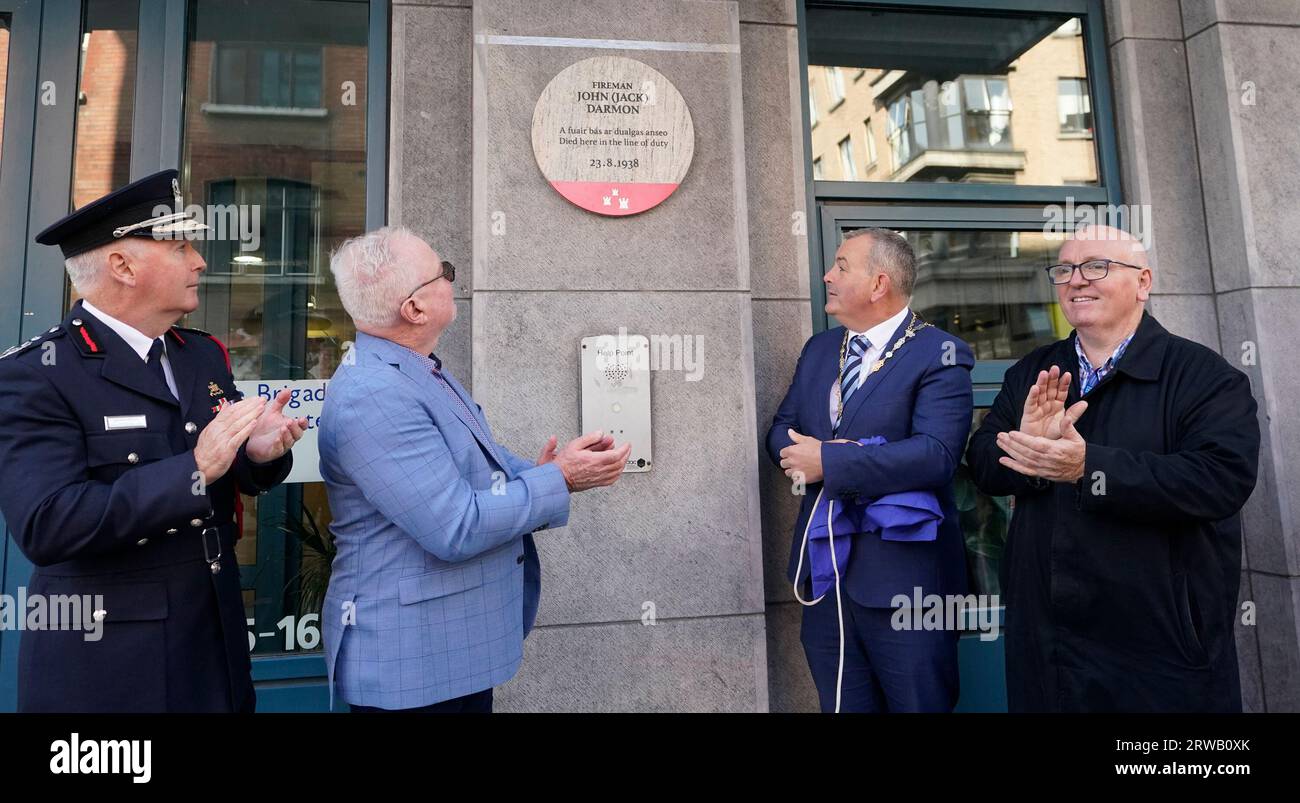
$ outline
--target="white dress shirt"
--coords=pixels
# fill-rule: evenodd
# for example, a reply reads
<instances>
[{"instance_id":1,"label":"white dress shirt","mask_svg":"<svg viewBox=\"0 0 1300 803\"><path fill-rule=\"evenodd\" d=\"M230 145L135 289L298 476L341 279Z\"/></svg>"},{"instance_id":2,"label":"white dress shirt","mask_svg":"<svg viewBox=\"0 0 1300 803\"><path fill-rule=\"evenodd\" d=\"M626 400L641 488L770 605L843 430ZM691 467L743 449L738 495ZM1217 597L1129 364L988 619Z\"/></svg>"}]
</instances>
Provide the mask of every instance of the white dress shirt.
<instances>
[{"instance_id":1,"label":"white dress shirt","mask_svg":"<svg viewBox=\"0 0 1300 803\"><path fill-rule=\"evenodd\" d=\"M111 316L94 306L83 298L81 304L83 309L114 331L147 363L148 355L153 343L153 339L131 326ZM168 387L174 397L180 399L167 352L166 341L164 336L161 362Z\"/></svg>"},{"instance_id":2,"label":"white dress shirt","mask_svg":"<svg viewBox=\"0 0 1300 803\"><path fill-rule=\"evenodd\" d=\"M911 309L905 306L902 310L890 318L863 332L849 330L850 339L865 334L870 344L863 357L863 368L858 371L855 387L860 388L867 375L870 368L892 344L890 340L894 333L911 315ZM829 391L829 413L832 423L835 423L837 408L834 390L839 381L838 370L835 379Z\"/></svg>"}]
</instances>

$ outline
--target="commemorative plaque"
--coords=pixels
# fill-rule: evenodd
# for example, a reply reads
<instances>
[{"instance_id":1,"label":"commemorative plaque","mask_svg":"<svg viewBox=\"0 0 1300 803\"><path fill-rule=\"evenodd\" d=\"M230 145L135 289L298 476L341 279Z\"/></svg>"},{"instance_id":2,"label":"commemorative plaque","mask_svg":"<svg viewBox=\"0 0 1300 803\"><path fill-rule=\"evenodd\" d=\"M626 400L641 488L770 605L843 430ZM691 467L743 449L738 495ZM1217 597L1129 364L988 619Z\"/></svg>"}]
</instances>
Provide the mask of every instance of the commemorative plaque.
<instances>
[{"instance_id":1,"label":"commemorative plaque","mask_svg":"<svg viewBox=\"0 0 1300 803\"><path fill-rule=\"evenodd\" d=\"M600 56L579 61L558 73L540 95L533 114L532 143L537 164L551 186L573 204L600 215L625 216L643 212L665 201L681 184L690 166L694 148L693 121L682 95L663 75L643 62L621 56Z\"/></svg>"}]
</instances>

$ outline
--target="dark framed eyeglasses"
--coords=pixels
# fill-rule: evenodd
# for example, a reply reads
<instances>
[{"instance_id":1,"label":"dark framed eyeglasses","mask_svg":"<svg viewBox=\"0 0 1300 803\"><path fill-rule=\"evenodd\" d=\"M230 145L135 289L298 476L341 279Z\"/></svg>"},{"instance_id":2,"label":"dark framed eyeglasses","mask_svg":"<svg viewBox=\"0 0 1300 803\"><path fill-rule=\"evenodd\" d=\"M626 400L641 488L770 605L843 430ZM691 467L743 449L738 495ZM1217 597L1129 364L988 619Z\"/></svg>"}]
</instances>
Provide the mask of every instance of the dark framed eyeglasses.
<instances>
[{"instance_id":1,"label":"dark framed eyeglasses","mask_svg":"<svg viewBox=\"0 0 1300 803\"><path fill-rule=\"evenodd\" d=\"M1133 265L1116 260L1104 259L1094 259L1079 264L1065 263L1052 265L1045 268L1050 283L1054 285L1064 285L1070 283L1076 269L1080 272L1083 278L1088 281L1097 281L1106 278L1111 264L1141 270L1140 266Z\"/></svg>"},{"instance_id":2,"label":"dark framed eyeglasses","mask_svg":"<svg viewBox=\"0 0 1300 803\"><path fill-rule=\"evenodd\" d=\"M450 282L454 282L455 278L455 268L453 264L448 261L444 260L441 263L441 271L439 275L417 286L404 300L408 300L417 292L425 286L445 277Z\"/></svg>"}]
</instances>

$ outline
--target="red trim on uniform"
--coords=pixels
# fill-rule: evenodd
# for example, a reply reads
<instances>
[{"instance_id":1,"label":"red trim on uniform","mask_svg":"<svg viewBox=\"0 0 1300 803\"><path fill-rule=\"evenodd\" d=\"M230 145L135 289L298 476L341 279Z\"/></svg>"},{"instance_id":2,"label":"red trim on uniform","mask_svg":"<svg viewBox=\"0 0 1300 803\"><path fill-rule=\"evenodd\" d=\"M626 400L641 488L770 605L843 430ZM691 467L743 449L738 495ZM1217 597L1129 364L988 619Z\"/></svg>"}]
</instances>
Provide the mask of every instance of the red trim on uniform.
<instances>
[{"instance_id":1,"label":"red trim on uniform","mask_svg":"<svg viewBox=\"0 0 1300 803\"><path fill-rule=\"evenodd\" d=\"M244 531L243 518L244 508L240 491L236 487L235 498L235 516L237 528L237 541L241 539ZM217 338L210 334L206 335L219 346L223 354L227 367L229 372L231 369L231 360L227 347Z\"/></svg>"},{"instance_id":2,"label":"red trim on uniform","mask_svg":"<svg viewBox=\"0 0 1300 803\"><path fill-rule=\"evenodd\" d=\"M231 370L231 359L227 348L224 343L214 336L210 334L206 335L221 348L228 370Z\"/></svg>"},{"instance_id":3,"label":"red trim on uniform","mask_svg":"<svg viewBox=\"0 0 1300 803\"><path fill-rule=\"evenodd\" d=\"M184 345L185 341L184 339L174 327L168 330L172 336L181 344Z\"/></svg>"},{"instance_id":4,"label":"red trim on uniform","mask_svg":"<svg viewBox=\"0 0 1300 803\"><path fill-rule=\"evenodd\" d=\"M100 350L96 343L92 340L84 326L78 330L93 353L96 353Z\"/></svg>"}]
</instances>

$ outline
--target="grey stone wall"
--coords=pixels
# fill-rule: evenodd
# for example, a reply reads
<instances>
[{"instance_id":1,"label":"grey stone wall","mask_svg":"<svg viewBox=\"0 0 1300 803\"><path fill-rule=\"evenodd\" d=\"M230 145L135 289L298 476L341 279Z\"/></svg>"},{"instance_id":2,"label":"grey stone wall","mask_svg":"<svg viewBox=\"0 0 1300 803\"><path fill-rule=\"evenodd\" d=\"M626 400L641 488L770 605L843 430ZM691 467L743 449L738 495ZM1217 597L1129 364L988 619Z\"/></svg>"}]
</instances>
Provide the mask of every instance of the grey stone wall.
<instances>
[{"instance_id":1,"label":"grey stone wall","mask_svg":"<svg viewBox=\"0 0 1300 803\"><path fill-rule=\"evenodd\" d=\"M1125 201L1152 205L1156 284L1151 309L1170 330L1212 346L1249 374L1259 405L1263 437L1259 483L1245 510L1241 602L1253 605L1256 624L1237 627L1244 705L1250 711L1300 711L1300 421L1297 417L1300 380L1290 366L1300 323L1300 271L1295 256L1300 245L1300 131L1295 124L1300 102L1300 4L1285 0L1107 0L1108 46L1114 74Z\"/></svg>"},{"instance_id":2,"label":"grey stone wall","mask_svg":"<svg viewBox=\"0 0 1300 803\"><path fill-rule=\"evenodd\" d=\"M518 676L499 690L500 708L515 711L628 710L761 711L768 708L755 392L754 281L751 268L739 15L735 2L668 0L652 3L480 0L467 21L460 9L420 9L428 34L410 35L415 9L406 9L408 42L425 51L441 42L440 21L455 27L456 67L433 71L448 76L471 70L472 99L454 97L456 120L468 109L472 120L469 227L473 267L467 287L473 390L503 443L530 457L552 432L565 440L580 432L579 339L625 328L631 333L692 336L701 343L705 369L699 381L687 381L683 372L657 371L652 375L653 471L626 475L615 487L574 496L569 527L537 536L543 567L542 606ZM550 187L536 166L529 137L534 106L545 85L564 67L593 55L623 55L645 61L671 79L688 103L695 127L695 157L683 185L665 204L631 218L602 218L573 206ZM717 51L599 48L591 40L711 44ZM581 42L502 44L490 36L585 39ZM451 187L463 204L465 154L458 154ZM781 247L761 237L760 248ZM408 108L403 119L420 127Z\"/></svg>"},{"instance_id":3,"label":"grey stone wall","mask_svg":"<svg viewBox=\"0 0 1300 803\"><path fill-rule=\"evenodd\" d=\"M767 459L761 442L792 377L802 346L812 333L806 224L811 219L806 207L802 96L795 1L765 2L741 0L740 9L752 278L759 457L770 711L817 711L817 699L799 638L801 611L784 576L800 498L793 495L787 477Z\"/></svg>"}]
</instances>

